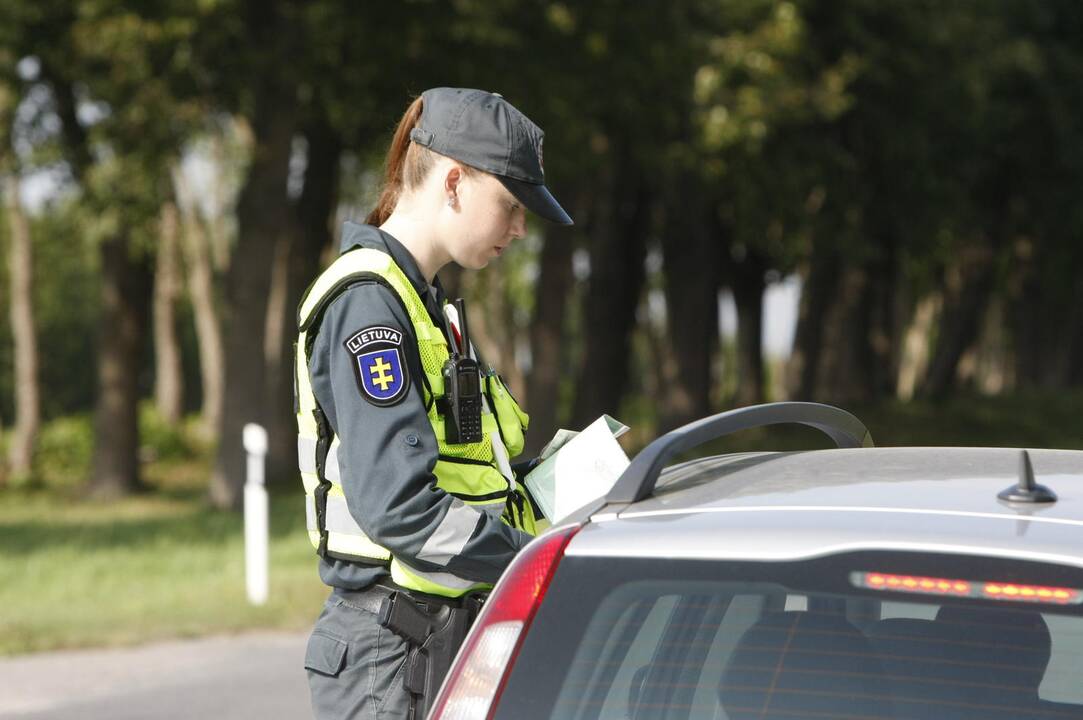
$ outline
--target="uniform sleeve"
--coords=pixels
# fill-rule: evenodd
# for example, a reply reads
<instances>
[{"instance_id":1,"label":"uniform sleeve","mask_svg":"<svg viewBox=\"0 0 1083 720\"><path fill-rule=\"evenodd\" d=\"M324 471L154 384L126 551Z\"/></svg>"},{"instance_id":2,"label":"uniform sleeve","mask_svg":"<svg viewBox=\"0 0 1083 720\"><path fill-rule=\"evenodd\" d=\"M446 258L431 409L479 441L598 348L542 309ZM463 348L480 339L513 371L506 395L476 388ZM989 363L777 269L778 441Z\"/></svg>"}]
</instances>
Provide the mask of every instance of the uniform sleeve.
<instances>
[{"instance_id":1,"label":"uniform sleeve","mask_svg":"<svg viewBox=\"0 0 1083 720\"><path fill-rule=\"evenodd\" d=\"M530 542L530 536L467 504L437 487L433 472L439 449L423 402L420 360L409 320L393 291L375 283L364 283L348 289L328 307L311 355L310 367L314 393L339 438L338 463L347 504L352 516L370 539L389 550L399 560L423 572L447 572L474 582L494 583L518 550ZM377 379L394 377L394 368L378 375L378 367L395 366L395 357L374 360L357 347L368 329L402 331L401 347L408 387L389 401L386 395L398 386L387 380L375 386L358 371L359 364ZM368 347L391 347L377 343Z\"/></svg>"}]
</instances>

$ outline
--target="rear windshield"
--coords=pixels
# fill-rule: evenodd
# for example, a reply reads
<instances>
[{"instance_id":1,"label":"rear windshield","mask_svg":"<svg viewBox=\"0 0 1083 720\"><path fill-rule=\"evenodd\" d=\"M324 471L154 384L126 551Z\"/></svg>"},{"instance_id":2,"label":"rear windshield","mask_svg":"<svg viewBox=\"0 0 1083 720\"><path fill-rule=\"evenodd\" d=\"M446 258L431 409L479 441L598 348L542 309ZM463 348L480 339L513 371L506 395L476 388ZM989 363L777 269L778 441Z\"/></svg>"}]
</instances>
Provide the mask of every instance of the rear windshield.
<instances>
[{"instance_id":1,"label":"rear windshield","mask_svg":"<svg viewBox=\"0 0 1083 720\"><path fill-rule=\"evenodd\" d=\"M1083 619L1078 592L1062 605L1031 600L1038 592L1083 587L1080 570L979 558L860 553L801 563L751 563L565 558L527 636L498 707L497 717L625 720L672 719L926 718L930 719L1083 718ZM885 577L1001 582L998 591L1029 592L1027 600L991 600L956 596L963 584L916 592L888 589Z\"/></svg>"}]
</instances>

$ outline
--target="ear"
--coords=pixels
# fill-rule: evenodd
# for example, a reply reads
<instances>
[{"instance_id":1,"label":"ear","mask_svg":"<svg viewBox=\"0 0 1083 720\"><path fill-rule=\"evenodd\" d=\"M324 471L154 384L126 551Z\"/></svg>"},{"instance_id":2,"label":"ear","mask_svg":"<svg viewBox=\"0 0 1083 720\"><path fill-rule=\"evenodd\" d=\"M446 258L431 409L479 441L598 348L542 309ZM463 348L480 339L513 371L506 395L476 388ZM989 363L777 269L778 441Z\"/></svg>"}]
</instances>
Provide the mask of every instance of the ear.
<instances>
[{"instance_id":1,"label":"ear","mask_svg":"<svg viewBox=\"0 0 1083 720\"><path fill-rule=\"evenodd\" d=\"M459 188L464 178L464 174L461 169L456 163L449 167L445 176L444 185L445 191L449 197L453 197L457 196Z\"/></svg>"}]
</instances>

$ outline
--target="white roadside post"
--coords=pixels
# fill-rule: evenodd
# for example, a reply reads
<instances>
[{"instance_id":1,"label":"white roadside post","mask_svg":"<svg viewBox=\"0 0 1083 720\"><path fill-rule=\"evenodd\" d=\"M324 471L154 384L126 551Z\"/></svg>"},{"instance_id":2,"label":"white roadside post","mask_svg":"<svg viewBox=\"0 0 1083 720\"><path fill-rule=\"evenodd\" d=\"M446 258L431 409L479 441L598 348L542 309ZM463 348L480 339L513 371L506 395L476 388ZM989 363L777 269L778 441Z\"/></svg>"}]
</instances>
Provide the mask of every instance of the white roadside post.
<instances>
[{"instance_id":1,"label":"white roadside post","mask_svg":"<svg viewBox=\"0 0 1083 720\"><path fill-rule=\"evenodd\" d=\"M243 444L247 454L246 477L244 492L244 522L247 598L252 605L263 605L268 599L268 496L265 484L264 465L268 447L268 438L265 429L258 424L250 423L243 428Z\"/></svg>"}]
</instances>

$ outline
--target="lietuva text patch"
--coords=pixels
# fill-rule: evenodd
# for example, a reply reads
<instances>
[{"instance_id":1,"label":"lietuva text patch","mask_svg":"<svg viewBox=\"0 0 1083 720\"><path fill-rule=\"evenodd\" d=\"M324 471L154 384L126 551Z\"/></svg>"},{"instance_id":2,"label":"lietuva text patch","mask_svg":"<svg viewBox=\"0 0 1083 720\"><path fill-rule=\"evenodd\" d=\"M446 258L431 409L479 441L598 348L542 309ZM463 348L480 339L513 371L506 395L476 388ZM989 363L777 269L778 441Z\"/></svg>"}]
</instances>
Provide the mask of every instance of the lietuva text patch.
<instances>
[{"instance_id":1,"label":"lietuva text patch","mask_svg":"<svg viewBox=\"0 0 1083 720\"><path fill-rule=\"evenodd\" d=\"M353 358L353 366L362 395L371 403L380 406L394 405L403 398L409 385L407 366L402 351L403 331L385 326L372 326L360 330L345 341L344 346Z\"/></svg>"}]
</instances>

